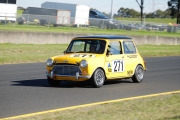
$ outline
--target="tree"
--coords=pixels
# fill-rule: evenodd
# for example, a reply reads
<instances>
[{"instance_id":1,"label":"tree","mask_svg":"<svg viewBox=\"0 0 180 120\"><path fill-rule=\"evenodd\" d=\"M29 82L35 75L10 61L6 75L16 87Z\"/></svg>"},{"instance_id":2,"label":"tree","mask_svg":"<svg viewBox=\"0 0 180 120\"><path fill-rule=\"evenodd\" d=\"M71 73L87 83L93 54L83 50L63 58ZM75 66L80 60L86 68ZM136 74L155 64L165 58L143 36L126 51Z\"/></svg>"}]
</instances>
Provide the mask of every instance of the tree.
<instances>
[{"instance_id":1,"label":"tree","mask_svg":"<svg viewBox=\"0 0 180 120\"><path fill-rule=\"evenodd\" d=\"M170 18L171 17L170 14L171 13L170 9L166 9L164 12L165 16L165 18Z\"/></svg>"},{"instance_id":2,"label":"tree","mask_svg":"<svg viewBox=\"0 0 180 120\"><path fill-rule=\"evenodd\" d=\"M171 13L169 9L164 10L166 11L159 10L155 10L157 11L149 13L146 14L146 18L170 18L170 13Z\"/></svg>"},{"instance_id":3,"label":"tree","mask_svg":"<svg viewBox=\"0 0 180 120\"><path fill-rule=\"evenodd\" d=\"M118 16L125 17L132 17L133 18L141 16L140 15L138 11L137 13L137 11L133 9L125 8L121 7L118 11Z\"/></svg>"},{"instance_id":4,"label":"tree","mask_svg":"<svg viewBox=\"0 0 180 120\"><path fill-rule=\"evenodd\" d=\"M143 8L144 2L144 0L141 0L141 5L138 1L138 0L135 1L138 3L138 4L141 10L141 24L143 24L143 10L144 6Z\"/></svg>"},{"instance_id":5,"label":"tree","mask_svg":"<svg viewBox=\"0 0 180 120\"><path fill-rule=\"evenodd\" d=\"M129 14L131 17L136 18L140 16L140 13L133 9L129 9Z\"/></svg>"},{"instance_id":6,"label":"tree","mask_svg":"<svg viewBox=\"0 0 180 120\"><path fill-rule=\"evenodd\" d=\"M180 24L180 0L169 0L168 2L168 6L171 11L171 14L170 14L172 18L177 18L177 24Z\"/></svg>"}]
</instances>

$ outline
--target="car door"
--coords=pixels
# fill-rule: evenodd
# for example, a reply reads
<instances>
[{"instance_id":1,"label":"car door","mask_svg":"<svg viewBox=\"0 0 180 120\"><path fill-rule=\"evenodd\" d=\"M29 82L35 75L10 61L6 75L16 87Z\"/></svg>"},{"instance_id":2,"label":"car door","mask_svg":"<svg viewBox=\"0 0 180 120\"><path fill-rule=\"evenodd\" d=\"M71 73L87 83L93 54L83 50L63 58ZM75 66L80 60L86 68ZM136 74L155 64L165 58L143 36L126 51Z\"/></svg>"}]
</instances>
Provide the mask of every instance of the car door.
<instances>
[{"instance_id":1,"label":"car door","mask_svg":"<svg viewBox=\"0 0 180 120\"><path fill-rule=\"evenodd\" d=\"M133 75L134 73L134 71L136 67L139 62L137 61L140 59L138 53L137 55L137 50L133 41L125 40L127 41L123 41L123 48L124 58L126 62L126 65L127 75Z\"/></svg>"},{"instance_id":2,"label":"car door","mask_svg":"<svg viewBox=\"0 0 180 120\"><path fill-rule=\"evenodd\" d=\"M122 54L122 49L121 42L119 41L110 41L108 45L106 59L105 68L106 76L109 80L110 79L120 78L125 75L126 71L125 70L125 65L124 54Z\"/></svg>"}]
</instances>

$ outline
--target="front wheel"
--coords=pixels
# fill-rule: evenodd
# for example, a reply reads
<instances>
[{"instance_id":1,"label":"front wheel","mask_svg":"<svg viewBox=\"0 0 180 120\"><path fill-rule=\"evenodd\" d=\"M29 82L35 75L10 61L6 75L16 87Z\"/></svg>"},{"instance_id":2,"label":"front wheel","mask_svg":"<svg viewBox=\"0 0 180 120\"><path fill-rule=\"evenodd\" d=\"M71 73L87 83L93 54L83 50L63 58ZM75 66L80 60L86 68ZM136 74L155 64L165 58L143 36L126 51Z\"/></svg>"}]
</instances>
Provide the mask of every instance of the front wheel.
<instances>
[{"instance_id":1,"label":"front wheel","mask_svg":"<svg viewBox=\"0 0 180 120\"><path fill-rule=\"evenodd\" d=\"M99 88L103 86L105 79L105 75L103 70L101 69L97 69L94 73L92 77L92 85L97 88Z\"/></svg>"},{"instance_id":2,"label":"front wheel","mask_svg":"<svg viewBox=\"0 0 180 120\"><path fill-rule=\"evenodd\" d=\"M144 68L140 65L138 65L135 70L135 72L132 78L132 80L134 83L138 83L142 82L144 75Z\"/></svg>"}]
</instances>

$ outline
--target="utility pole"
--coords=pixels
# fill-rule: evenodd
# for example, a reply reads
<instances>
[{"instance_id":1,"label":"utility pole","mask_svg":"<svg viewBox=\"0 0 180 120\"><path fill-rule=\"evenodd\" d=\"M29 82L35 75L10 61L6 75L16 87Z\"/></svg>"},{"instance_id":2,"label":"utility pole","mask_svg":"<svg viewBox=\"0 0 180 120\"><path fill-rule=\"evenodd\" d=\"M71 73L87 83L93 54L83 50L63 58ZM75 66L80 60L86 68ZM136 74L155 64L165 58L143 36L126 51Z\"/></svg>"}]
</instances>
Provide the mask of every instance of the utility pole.
<instances>
[{"instance_id":1,"label":"utility pole","mask_svg":"<svg viewBox=\"0 0 180 120\"><path fill-rule=\"evenodd\" d=\"M111 0L111 18L113 18L113 0Z\"/></svg>"},{"instance_id":2,"label":"utility pole","mask_svg":"<svg viewBox=\"0 0 180 120\"><path fill-rule=\"evenodd\" d=\"M143 10L144 6L143 8L144 2L144 0L141 0L141 5L138 1L138 0L135 1L138 3L138 4L141 10L141 24L143 24Z\"/></svg>"}]
</instances>

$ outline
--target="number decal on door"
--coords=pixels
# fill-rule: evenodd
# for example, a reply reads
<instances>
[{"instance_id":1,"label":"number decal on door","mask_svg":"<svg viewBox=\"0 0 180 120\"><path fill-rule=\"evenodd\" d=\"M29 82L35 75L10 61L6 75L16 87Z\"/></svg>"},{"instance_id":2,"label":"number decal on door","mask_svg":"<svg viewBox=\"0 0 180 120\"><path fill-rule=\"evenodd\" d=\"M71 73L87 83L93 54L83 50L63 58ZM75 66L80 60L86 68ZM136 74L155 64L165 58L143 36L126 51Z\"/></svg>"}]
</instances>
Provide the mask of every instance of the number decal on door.
<instances>
[{"instance_id":1,"label":"number decal on door","mask_svg":"<svg viewBox=\"0 0 180 120\"><path fill-rule=\"evenodd\" d=\"M124 60L113 60L112 63L112 71L113 73L120 72L124 72L125 67Z\"/></svg>"}]
</instances>

